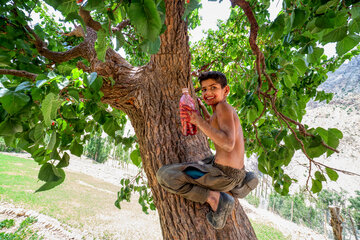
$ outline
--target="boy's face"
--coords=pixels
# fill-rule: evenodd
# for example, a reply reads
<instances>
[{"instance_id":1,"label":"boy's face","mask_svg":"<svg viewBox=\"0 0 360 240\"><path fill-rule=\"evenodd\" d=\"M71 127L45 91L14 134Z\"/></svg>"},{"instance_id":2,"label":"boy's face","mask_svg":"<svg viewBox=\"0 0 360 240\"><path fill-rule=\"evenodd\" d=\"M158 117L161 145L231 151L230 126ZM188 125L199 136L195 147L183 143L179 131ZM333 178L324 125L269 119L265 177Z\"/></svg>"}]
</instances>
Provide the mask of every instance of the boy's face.
<instances>
[{"instance_id":1,"label":"boy's face","mask_svg":"<svg viewBox=\"0 0 360 240\"><path fill-rule=\"evenodd\" d=\"M229 86L225 86L224 88L221 88L221 84L217 83L214 79L208 79L201 82L202 92L202 96L206 104L211 105L215 105L224 100L225 100L229 92Z\"/></svg>"}]
</instances>

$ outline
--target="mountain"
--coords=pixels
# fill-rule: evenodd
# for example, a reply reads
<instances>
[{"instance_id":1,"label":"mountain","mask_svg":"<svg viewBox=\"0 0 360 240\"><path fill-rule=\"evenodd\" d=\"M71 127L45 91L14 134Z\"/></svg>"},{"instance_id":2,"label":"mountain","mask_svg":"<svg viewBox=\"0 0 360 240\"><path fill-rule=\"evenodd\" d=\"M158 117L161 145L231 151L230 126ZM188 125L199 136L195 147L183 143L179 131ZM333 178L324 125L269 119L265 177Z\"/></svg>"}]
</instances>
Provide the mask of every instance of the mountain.
<instances>
[{"instance_id":1,"label":"mountain","mask_svg":"<svg viewBox=\"0 0 360 240\"><path fill-rule=\"evenodd\" d=\"M344 96L360 94L360 56L356 56L351 59L351 61L346 62L339 67L335 72L328 73L328 79L324 83L319 86L318 90L323 90L326 92L331 92L335 94L334 98L344 97Z\"/></svg>"}]
</instances>

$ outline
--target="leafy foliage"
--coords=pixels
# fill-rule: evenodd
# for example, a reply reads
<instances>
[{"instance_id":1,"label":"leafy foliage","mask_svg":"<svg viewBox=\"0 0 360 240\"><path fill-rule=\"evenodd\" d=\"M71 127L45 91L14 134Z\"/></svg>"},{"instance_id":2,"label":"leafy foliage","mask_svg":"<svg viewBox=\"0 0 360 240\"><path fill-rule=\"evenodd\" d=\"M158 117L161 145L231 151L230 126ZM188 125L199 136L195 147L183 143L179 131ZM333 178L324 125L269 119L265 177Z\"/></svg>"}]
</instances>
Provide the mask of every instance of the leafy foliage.
<instances>
[{"instance_id":1,"label":"leafy foliage","mask_svg":"<svg viewBox=\"0 0 360 240\"><path fill-rule=\"evenodd\" d=\"M220 30L214 31L209 29L207 37L192 46L192 63L195 71L209 65L206 69L220 71L225 73L231 90L228 99L229 103L236 108L241 121L246 141L246 153L248 157L253 154L258 156L258 165L260 172L272 176L274 189L283 195L288 194L290 185L294 180L284 172L283 168L289 164L294 154L298 150L303 151L309 159L309 165L318 163L313 159L325 155L330 156L339 145L339 140L343 137L341 132L336 129L311 128L297 129L296 122L301 123L306 106L310 99L329 102L333 96L322 91L317 91L317 87L326 80L328 71L333 71L346 60L359 53L359 41L358 36L352 38L349 29L358 29L355 25L359 6L350 1L343 4L336 1L284 1L282 10L273 22L269 22L267 9L270 1L250 1L259 29L257 42L265 57L266 71L274 87L269 89L270 80L259 80L254 71L255 58L250 49L248 39L249 25L242 17L242 10L238 8L233 9L228 20L218 24ZM322 166L322 172L309 172L309 179L312 183L311 191L315 193L321 191L323 181L329 180L337 181L338 175L332 168ZM325 55L322 45L330 42L336 42L338 55L330 58ZM274 94L276 100L275 104L262 95L260 91L266 94ZM199 88L199 84L195 79L194 85ZM352 43L345 38L355 39ZM303 135L304 129L307 134Z\"/></svg>"},{"instance_id":2,"label":"leafy foliage","mask_svg":"<svg viewBox=\"0 0 360 240\"><path fill-rule=\"evenodd\" d=\"M0 239L7 240L30 239L32 240L43 239L39 235L30 228L32 224L36 222L37 220L36 218L32 217L28 217L23 221L21 222L19 227L18 228L14 233L10 233L0 232ZM12 219L6 219L1 222L0 223L0 229L3 227L9 228L13 226L14 226L14 220Z\"/></svg>"},{"instance_id":3,"label":"leafy foliage","mask_svg":"<svg viewBox=\"0 0 360 240\"><path fill-rule=\"evenodd\" d=\"M117 195L117 199L114 204L117 208L121 209L120 203L125 200L128 202L130 202L132 192L136 192L140 195L139 197L138 202L142 207L142 211L147 214L148 214L148 209L155 210L156 208L153 202L153 199L151 191L150 191L148 186L147 181L144 177L141 168L140 171L137 176L132 179L126 179L128 178L121 179L121 182L120 182L122 186L120 190Z\"/></svg>"}]
</instances>

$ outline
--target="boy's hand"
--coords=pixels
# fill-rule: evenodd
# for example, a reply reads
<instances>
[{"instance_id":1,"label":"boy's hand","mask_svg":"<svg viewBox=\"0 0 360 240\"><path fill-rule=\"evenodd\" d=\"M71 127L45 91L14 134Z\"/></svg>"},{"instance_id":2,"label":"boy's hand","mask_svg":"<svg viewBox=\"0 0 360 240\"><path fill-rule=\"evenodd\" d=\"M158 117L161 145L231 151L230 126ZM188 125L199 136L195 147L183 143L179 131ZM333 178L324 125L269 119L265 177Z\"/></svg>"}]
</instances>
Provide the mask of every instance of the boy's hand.
<instances>
[{"instance_id":1,"label":"boy's hand","mask_svg":"<svg viewBox=\"0 0 360 240\"><path fill-rule=\"evenodd\" d=\"M205 120L209 123L210 121L211 116L207 110L205 106L200 98L197 98L198 102L199 105L201 109Z\"/></svg>"},{"instance_id":2,"label":"boy's hand","mask_svg":"<svg viewBox=\"0 0 360 240\"><path fill-rule=\"evenodd\" d=\"M194 110L189 107L190 106L185 105L180 108L180 118L195 125L197 125L198 121L202 118L197 110Z\"/></svg>"}]
</instances>

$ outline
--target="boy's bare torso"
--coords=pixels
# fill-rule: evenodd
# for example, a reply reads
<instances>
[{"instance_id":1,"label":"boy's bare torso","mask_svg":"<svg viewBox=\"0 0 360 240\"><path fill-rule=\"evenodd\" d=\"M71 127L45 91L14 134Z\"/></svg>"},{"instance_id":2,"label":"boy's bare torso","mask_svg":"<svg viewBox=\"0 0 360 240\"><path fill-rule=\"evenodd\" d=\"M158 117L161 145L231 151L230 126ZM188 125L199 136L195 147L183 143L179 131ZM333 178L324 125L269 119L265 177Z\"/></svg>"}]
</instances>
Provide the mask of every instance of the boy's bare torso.
<instances>
[{"instance_id":1,"label":"boy's bare torso","mask_svg":"<svg viewBox=\"0 0 360 240\"><path fill-rule=\"evenodd\" d=\"M210 125L216 129L221 130L221 128L218 123L218 118L220 118L223 116L218 116L216 108L222 107L226 107L228 111L230 110L233 112L232 115L234 121L235 135L235 145L232 151L228 152L223 149L221 145L214 144L216 149L215 162L222 165L229 166L233 168L242 169L244 166L244 142L242 128L238 117L235 111L228 103L224 101L218 104L214 109L214 113L210 119ZM227 106L220 106L225 104Z\"/></svg>"}]
</instances>

